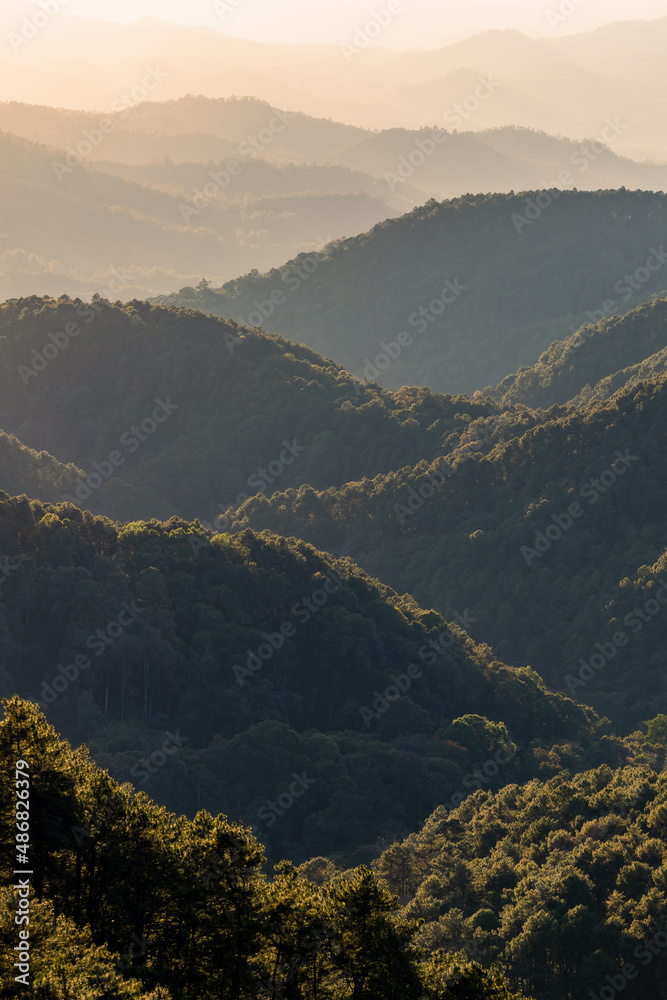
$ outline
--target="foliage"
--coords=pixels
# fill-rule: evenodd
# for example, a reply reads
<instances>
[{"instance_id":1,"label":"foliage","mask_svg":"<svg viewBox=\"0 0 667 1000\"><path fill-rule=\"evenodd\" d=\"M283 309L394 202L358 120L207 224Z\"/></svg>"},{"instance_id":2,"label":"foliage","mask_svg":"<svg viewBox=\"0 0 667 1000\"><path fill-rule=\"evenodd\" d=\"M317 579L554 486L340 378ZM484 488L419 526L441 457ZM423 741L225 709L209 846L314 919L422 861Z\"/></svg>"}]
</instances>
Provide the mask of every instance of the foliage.
<instances>
[{"instance_id":1,"label":"foliage","mask_svg":"<svg viewBox=\"0 0 667 1000\"><path fill-rule=\"evenodd\" d=\"M622 389L609 400L575 410L555 406L547 411L517 413L488 448L453 454L448 460L430 465L426 462L366 481L309 493L307 507L298 491L289 491L247 501L232 524L233 530L264 529L297 536L334 553L346 549L365 570L451 618L465 614L466 627L477 641L488 643L502 660L517 666L531 666L552 687L589 704L627 732L667 709L664 646L667 639L665 548L664 466L667 459L667 378L663 376Z\"/></svg>"},{"instance_id":2,"label":"foliage","mask_svg":"<svg viewBox=\"0 0 667 1000\"><path fill-rule=\"evenodd\" d=\"M39 817L48 796L48 822L30 830L30 855L40 869L30 876L29 924L30 987L20 986L21 993L37 1000L140 1000L280 1000L421 1000L427 988L419 950L410 942L415 923L396 913L398 902L368 868L360 868L320 885L307 881L288 861L279 864L271 881L260 871L264 852L249 830L203 811L190 820L170 814L143 795L118 786L81 751L72 751L34 707L16 697L4 703L5 719L0 726L0 822L4 830L14 825L13 770L17 754L29 764L31 791ZM15 996L11 955L19 936L13 920L19 898L11 888L3 888L0 897L0 933L3 980L0 997ZM14 860L9 837L3 837L0 870L4 887L12 885ZM495 1000L497 993L485 989L476 994L482 1000ZM77 824L89 822L91 831L83 837Z\"/></svg>"},{"instance_id":3,"label":"foliage","mask_svg":"<svg viewBox=\"0 0 667 1000\"><path fill-rule=\"evenodd\" d=\"M602 761L621 763L628 753L602 719L544 688L535 675L507 668L455 627L365 575L349 560L336 560L299 541L246 532L212 537L198 525L178 520L129 523L121 528L64 503L55 507L0 495L0 551L6 553L6 577L0 590L0 642L6 690L40 701L50 718L72 741L86 741L94 757L122 781L130 780L174 810L193 816L201 807L242 818L257 829L274 860L344 852L347 859L371 860L376 840L392 828L398 836L418 826L437 803L466 790L471 772L499 754L504 762L482 780L498 784L542 773L545 755L555 752L560 766L583 767Z\"/></svg>"},{"instance_id":4,"label":"foliage","mask_svg":"<svg viewBox=\"0 0 667 1000\"><path fill-rule=\"evenodd\" d=\"M415 939L419 946L448 953L440 959L448 969L466 960L452 957L457 948L483 965L496 964L505 970L513 989L548 1000L566 1000L599 992L630 963L636 969L629 996L648 996L660 1000L667 995L660 951L667 914L665 844L667 805L667 777L644 766L613 770L606 766L572 777L562 772L545 782L535 779L522 786L510 785L495 793L479 790L453 812L438 807L419 832L403 844L415 873L414 886L402 912L406 918L423 920ZM376 863L384 883L396 892L396 886L382 858ZM498 982L498 997L510 996ZM451 995L475 996L474 991Z\"/></svg>"}]
</instances>

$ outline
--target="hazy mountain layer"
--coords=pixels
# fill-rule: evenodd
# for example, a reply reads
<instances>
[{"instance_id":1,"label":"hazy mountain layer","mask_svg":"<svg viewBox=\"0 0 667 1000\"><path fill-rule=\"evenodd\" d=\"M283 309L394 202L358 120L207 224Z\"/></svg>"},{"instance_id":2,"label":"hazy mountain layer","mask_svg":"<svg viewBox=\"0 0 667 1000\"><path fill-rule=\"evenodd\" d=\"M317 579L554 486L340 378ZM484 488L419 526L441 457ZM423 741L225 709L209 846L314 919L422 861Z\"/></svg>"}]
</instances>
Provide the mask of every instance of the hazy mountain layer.
<instances>
[{"instance_id":1,"label":"hazy mountain layer","mask_svg":"<svg viewBox=\"0 0 667 1000\"><path fill-rule=\"evenodd\" d=\"M345 171L337 170L339 193L334 180L319 186L332 192L303 190L284 194L281 170L267 171L264 196L250 196L245 182L234 192L234 179L243 175L243 165L237 161L202 163L186 192L175 185L149 186L95 169L63 150L51 149L6 135L0 137L0 170L3 180L0 208L3 230L0 234L0 294L6 297L26 294L91 294L98 291L115 300L177 288L185 281L216 275L219 281L238 273L239 266L271 266L296 250L317 248L333 238L360 230L394 213L386 200L363 193L363 182L354 185ZM378 183L370 177L368 187L378 192Z\"/></svg>"},{"instance_id":2,"label":"hazy mountain layer","mask_svg":"<svg viewBox=\"0 0 667 1000\"><path fill-rule=\"evenodd\" d=\"M426 124L479 129L508 125L543 129L549 133L599 139L607 118L618 116L628 125L616 149L667 152L667 143L662 137L665 107L665 42L667 19L619 23L571 37L560 37L544 16L543 28L552 37L533 39L515 30L491 30L438 48L396 51L389 47L392 31L399 40L406 29L398 12L383 26L370 14L326 45L293 45L248 42L226 35L224 19L215 25L223 30L177 26L146 18L132 25L112 24L71 16L50 18L48 29L30 33L34 7L26 3L17 8L12 4L3 6L1 27L8 42L0 74L1 91L11 100L74 107L84 101L87 109L131 109L145 101L179 99L194 92L217 98L247 93L289 109L369 128L422 127ZM81 53L96 52L95 73Z\"/></svg>"},{"instance_id":3,"label":"hazy mountain layer","mask_svg":"<svg viewBox=\"0 0 667 1000\"><path fill-rule=\"evenodd\" d=\"M418 384L443 392L470 392L495 383L536 360L549 344L584 325L629 310L667 286L667 250L663 241L667 222L667 203L663 194L623 191L585 192L553 190L512 195L470 196L439 204L433 201L403 217L383 223L362 236L334 243L310 258L298 258L265 274L252 273L225 284L220 290L184 288L180 294L158 300L264 326L336 358L354 375L392 387Z\"/></svg>"},{"instance_id":4,"label":"hazy mountain layer","mask_svg":"<svg viewBox=\"0 0 667 1000\"><path fill-rule=\"evenodd\" d=\"M120 480L155 492L161 503L148 512L158 517L177 512L211 521L258 492L311 484L321 489L410 465L423 458L434 459L464 432L470 420L498 413L496 405L440 396L423 389L407 389L400 393L362 386L338 365L297 344L209 316L163 308L136 301L122 307L97 298L89 305L80 301L34 298L7 302L0 308L0 424L30 448L44 448L62 462L74 462L87 473L73 495L83 506L119 517L100 485ZM128 493L124 517L146 516L145 496L132 512Z\"/></svg>"}]
</instances>

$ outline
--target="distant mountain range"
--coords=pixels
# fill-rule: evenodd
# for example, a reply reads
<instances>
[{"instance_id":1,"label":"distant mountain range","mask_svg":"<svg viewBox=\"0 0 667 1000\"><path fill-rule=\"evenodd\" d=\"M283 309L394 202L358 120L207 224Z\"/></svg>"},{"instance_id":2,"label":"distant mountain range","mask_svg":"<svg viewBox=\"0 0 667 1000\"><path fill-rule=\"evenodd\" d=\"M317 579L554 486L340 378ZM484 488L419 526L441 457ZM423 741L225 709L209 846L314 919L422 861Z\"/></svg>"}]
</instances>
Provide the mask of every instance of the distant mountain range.
<instances>
[{"instance_id":1,"label":"distant mountain range","mask_svg":"<svg viewBox=\"0 0 667 1000\"><path fill-rule=\"evenodd\" d=\"M37 291L56 295L104 293L125 299L174 292L203 278L219 285L251 267L264 271L301 252L315 251L331 240L350 237L427 201L473 193L519 191L551 186L584 189L615 187L661 189L667 187L667 166L636 163L592 142L577 142L526 129L504 128L471 133L440 129L369 131L285 111L255 99L222 100L188 97L176 101L148 102L105 115L10 103L0 104L0 167L4 180L0 203L2 223L0 294L10 298ZM604 133L613 139L623 129L612 121Z\"/></svg>"},{"instance_id":2,"label":"distant mountain range","mask_svg":"<svg viewBox=\"0 0 667 1000\"><path fill-rule=\"evenodd\" d=\"M10 100L77 108L84 102L87 110L109 109L127 94L126 103L181 98L193 92L217 98L247 93L287 109L368 128L443 126L448 114L460 115L459 127L480 130L505 124L540 129L550 133L598 140L606 119L618 117L628 125L614 149L658 156L667 155L667 142L661 133L665 112L665 46L667 19L623 21L592 31L561 37L543 21L548 37L536 40L514 29L490 30L435 49L398 51L383 47L391 36L379 37L366 47L354 45L355 30L332 36L331 45L295 45L243 41L214 29L174 26L149 18L126 26L70 16L52 18L48 31L14 47L8 43L0 72L0 90ZM3 5L1 28L7 37L34 11L33 5ZM142 85L151 70L163 74L154 93ZM479 91L480 81L492 78L498 83L490 96ZM82 53L96 52L95 67ZM345 44L354 54L346 57ZM149 66L144 53L152 53Z\"/></svg>"},{"instance_id":3,"label":"distant mountain range","mask_svg":"<svg viewBox=\"0 0 667 1000\"><path fill-rule=\"evenodd\" d=\"M627 311L667 287L667 250L663 241L667 228L667 201L662 193L619 191L583 192L550 190L507 195L469 196L438 204L434 200L398 219L388 220L364 235L331 244L316 254L304 255L262 275L255 271L219 288L185 288L177 295L161 297L158 302L202 310L275 331L340 361L354 375L392 388L416 384L451 393L476 391L495 384L535 361L550 344L604 318Z\"/></svg>"}]
</instances>

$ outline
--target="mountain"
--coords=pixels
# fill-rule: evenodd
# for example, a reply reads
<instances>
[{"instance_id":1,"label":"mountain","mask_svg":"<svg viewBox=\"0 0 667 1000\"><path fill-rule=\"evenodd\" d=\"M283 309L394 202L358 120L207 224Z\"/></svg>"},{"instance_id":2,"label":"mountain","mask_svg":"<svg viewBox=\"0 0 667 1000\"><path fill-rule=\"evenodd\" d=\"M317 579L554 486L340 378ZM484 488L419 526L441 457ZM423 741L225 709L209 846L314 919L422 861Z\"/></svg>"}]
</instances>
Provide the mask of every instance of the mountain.
<instances>
[{"instance_id":1,"label":"mountain","mask_svg":"<svg viewBox=\"0 0 667 1000\"><path fill-rule=\"evenodd\" d=\"M423 389L408 389L396 394L373 386L363 387L335 363L302 346L210 316L132 302L122 306L97 297L90 305L79 300L35 298L7 301L1 308L0 425L30 448L45 449L60 462L74 463L86 473L69 499L115 517L100 486L116 480L157 493L163 506L151 510L153 516L176 513L212 520L259 491L310 484L322 489L439 456L449 438L461 436L470 420L499 412L494 404L440 396ZM146 516L145 506L129 516Z\"/></svg>"},{"instance_id":2,"label":"mountain","mask_svg":"<svg viewBox=\"0 0 667 1000\"><path fill-rule=\"evenodd\" d=\"M73 489L77 479L86 474L71 463L66 466L56 460L46 452L38 452L25 446L13 435L0 432L0 467L2 471L2 484L5 489L16 495L25 495L41 496L49 502L58 502L61 498L62 491Z\"/></svg>"},{"instance_id":3,"label":"mountain","mask_svg":"<svg viewBox=\"0 0 667 1000\"><path fill-rule=\"evenodd\" d=\"M567 403L580 404L607 399L624 387L659 376L665 372L665 350L667 346L667 299L656 298L622 316L612 316L584 327L564 340L553 342L534 365L525 367L505 379L494 389L484 389L484 396L493 398L500 406L510 407L518 403L534 408L546 408Z\"/></svg>"},{"instance_id":4,"label":"mountain","mask_svg":"<svg viewBox=\"0 0 667 1000\"><path fill-rule=\"evenodd\" d=\"M492 646L503 661L534 668L551 687L576 696L625 729L665 709L660 616L649 615L650 630L632 609L656 606L664 560L661 468L667 387L660 363L667 321L667 304L661 299L581 332L579 366L556 367L551 389L544 376L544 394L559 392L567 403L530 411L508 379L504 395L446 396L415 388L393 392L356 382L344 370L305 347L218 318L136 302L125 304L37 299L7 302L1 310L4 357L0 422L28 448L45 449L55 460L84 470L57 499L118 518L198 516L211 531L271 530L355 559L368 572L464 626L476 640ZM606 669L595 678L589 673L616 633L627 641L612 650ZM10 468L4 483L26 491L34 480L17 480ZM516 386L539 386L538 377L520 371ZM121 369L109 368L109 356L125 359Z\"/></svg>"},{"instance_id":5,"label":"mountain","mask_svg":"<svg viewBox=\"0 0 667 1000\"><path fill-rule=\"evenodd\" d=\"M365 195L384 201L389 215L393 209L412 207L424 200L426 193L422 190L404 183L395 186L394 194L383 179L344 166L291 163L280 165L258 157L244 162L242 172L234 177L234 190L228 192L226 203L227 210L238 202L245 208L250 204L255 214L260 217L260 209L272 202L276 207L280 207L280 198L285 209L292 207L284 196L330 195ZM147 187L177 193L193 204L193 192L202 187L202 171L216 171L224 168L225 163L187 160L175 163L172 159L156 160L132 166L124 162L100 161L100 170L128 179ZM311 207L316 204L315 199L310 200Z\"/></svg>"},{"instance_id":6,"label":"mountain","mask_svg":"<svg viewBox=\"0 0 667 1000\"><path fill-rule=\"evenodd\" d=\"M551 687L571 694L613 720L623 732L667 708L663 648L665 641L665 521L662 501L666 439L667 377L627 385L607 400L578 408L555 407L534 413L521 407L469 424L459 446L449 456L335 489L287 491L245 501L229 530L265 529L300 537L332 552L346 551L369 572L451 619L456 611L475 640L490 644L501 659L517 666L530 665Z\"/></svg>"},{"instance_id":7,"label":"mountain","mask_svg":"<svg viewBox=\"0 0 667 1000\"><path fill-rule=\"evenodd\" d=\"M56 506L0 495L0 540L5 557L0 598L4 690L35 700L72 741L86 741L95 760L122 781L130 780L179 813L223 812L256 828L273 859L331 854L342 862L370 860L377 838L389 831L414 831L438 803L451 795L472 768L505 747L508 764L498 780L524 780L539 773L546 755L576 770L594 763L623 763L628 753L606 722L568 698L549 692L532 671L508 669L457 627L365 575L348 559L336 559L296 540L250 533L211 536L199 525L176 519L115 525L66 503Z\"/></svg>"},{"instance_id":8,"label":"mountain","mask_svg":"<svg viewBox=\"0 0 667 1000\"><path fill-rule=\"evenodd\" d=\"M239 157L245 159L259 155L263 158L313 163L317 159L328 159L341 150L356 144L372 133L366 130L278 107L254 97L217 99L189 94L176 100L143 101L136 103L119 100L109 112L73 110L11 101L0 103L0 129L38 143L64 148L81 140L85 130L99 129L100 121L110 122L101 140L85 157L92 162L106 158L130 164L152 162L166 156L180 160L193 160L199 143L210 143L205 158Z\"/></svg>"},{"instance_id":9,"label":"mountain","mask_svg":"<svg viewBox=\"0 0 667 1000\"><path fill-rule=\"evenodd\" d=\"M86 156L87 163L114 163L135 167L170 160L181 163L238 158L244 162L244 183L249 167L266 160L277 166L291 163L308 167L317 187L341 174L315 171L312 164L345 166L355 171L356 190L382 195L393 205L397 195L412 201L404 207L411 208L431 197L450 198L465 194L526 190L559 185L558 175L568 170L570 186L588 190L617 187L665 189L667 165L642 163L617 155L612 147L629 127L617 116L599 126L605 137L598 148L593 136L569 139L528 128L509 126L468 131L465 118L453 111L446 118L423 115L422 129L361 129L283 109L252 97L216 99L190 95L175 101L146 101L108 114L9 102L0 103L0 130L51 147L74 148L89 134L99 132L100 121L106 122L106 132ZM266 167L261 174L267 185L254 194L274 192ZM188 190L201 184L201 174L188 180ZM380 190L369 190L370 176L380 181ZM234 197L239 195L239 179L234 181ZM151 171L144 171L140 180L145 183ZM407 171L414 185L410 188L404 175ZM412 160L424 160L413 169ZM469 79L472 90L479 81ZM303 184L300 191L314 190ZM337 185L324 190L339 191Z\"/></svg>"},{"instance_id":10,"label":"mountain","mask_svg":"<svg viewBox=\"0 0 667 1000\"><path fill-rule=\"evenodd\" d=\"M221 281L237 273L239 266L271 266L298 249L308 250L377 222L394 212L374 178L367 181L375 196L364 193L365 180L340 169L325 171L316 191L310 177L304 176L305 189L283 192L289 171L250 168L249 177L234 191L234 179L243 173L243 165L237 161L205 162L190 170L194 185L183 190L182 183L142 184L124 175L116 176L91 168L74 155L4 134L0 136L0 171L4 177L0 204L5 232L0 234L1 292L4 296L29 294L36 289L54 295L104 292L114 298L129 298L172 290L207 273ZM264 184L264 196L248 193Z\"/></svg>"},{"instance_id":11,"label":"mountain","mask_svg":"<svg viewBox=\"0 0 667 1000\"><path fill-rule=\"evenodd\" d=\"M496 793L477 787L458 808L450 803L438 807L418 834L390 847L373 867L404 904L402 916L424 921L414 939L427 950L465 951L482 963L499 963L514 987L545 1000L566 1000L609 992L637 980L643 996L666 997L664 974L655 958L664 946L665 894L666 778L647 764L615 770L604 766L572 778L563 773L549 779L508 786ZM660 770L664 761L666 715L649 724L647 734L637 734L637 742Z\"/></svg>"},{"instance_id":12,"label":"mountain","mask_svg":"<svg viewBox=\"0 0 667 1000\"><path fill-rule=\"evenodd\" d=\"M7 879L0 892L0 963L6 985L13 977L26 993L56 997L113 996L121 1000L237 1000L241 997L296 994L305 1000L328 994L342 998L381 996L387 1000L433 1000L445 993L487 1000L521 1000L498 969L440 954L428 959L411 943L416 924L398 915L398 902L367 866L343 873L323 857L299 868L283 860L270 880L263 870L263 847L246 827L201 810L192 821L169 813L143 794L113 781L106 772L93 765L85 748L72 749L30 704L14 698L4 702L5 717L0 727L0 773L5 784L18 794L1 798L0 825L8 841L10 832L17 851L2 854L2 873ZM196 941L197 958L184 954L183 943ZM29 843L21 834L25 814L30 816Z\"/></svg>"},{"instance_id":13,"label":"mountain","mask_svg":"<svg viewBox=\"0 0 667 1000\"><path fill-rule=\"evenodd\" d=\"M662 189L667 186L667 166L634 163L590 142L576 142L511 127L479 133L436 129L373 132L286 111L252 98L217 100L189 96L176 101L147 102L106 115L5 102L0 108L0 168L5 181L0 203L3 220L0 292L8 297L38 292L57 295L102 292L113 282L112 291L123 299L170 293L203 277L217 285L237 276L242 267L266 270L301 252L317 251L333 240L351 236L434 198L528 189L549 185L589 188L616 186ZM621 126L608 127L613 138Z\"/></svg>"},{"instance_id":14,"label":"mountain","mask_svg":"<svg viewBox=\"0 0 667 1000\"><path fill-rule=\"evenodd\" d=\"M667 204L662 193L618 191L587 192L555 190L504 195L468 196L439 204L433 201L400 218L389 220L360 236L334 243L308 259L299 257L264 274L251 273L223 285L220 290L184 288L178 295L159 297L157 301L259 324L336 358L354 375L394 388L404 385L427 385L438 392L470 392L491 385L537 359L552 342L588 323L629 310L667 286L664 265L667 258L663 242Z\"/></svg>"},{"instance_id":15,"label":"mountain","mask_svg":"<svg viewBox=\"0 0 667 1000\"><path fill-rule=\"evenodd\" d=\"M51 19L48 29L29 39L22 34L35 8L26 2L21 17L14 5L3 10L0 26L8 42L0 73L0 90L8 100L73 107L84 101L87 110L107 110L123 99L131 108L148 100L176 100L194 92L215 99L246 93L291 110L367 128L412 128L441 124L446 115L462 107L464 124L477 130L508 125L542 129L550 133L598 140L606 119L618 116L629 126L615 147L619 151L654 152L664 159L667 144L662 137L665 84L664 52L667 18L626 21L567 37L550 26L545 12L537 18L548 37L531 38L515 29L495 29L440 46L435 35L432 47L396 51L389 40L405 38L413 12L395 16L379 35L374 17L354 17L348 31L330 32L331 44L285 44L254 42L232 37L211 8L211 27L194 28L146 18L128 26L69 15ZM480 82L493 77L499 84L491 96L478 97ZM142 84L150 70L160 74L159 89ZM95 66L83 53L96 53Z\"/></svg>"},{"instance_id":16,"label":"mountain","mask_svg":"<svg viewBox=\"0 0 667 1000\"><path fill-rule=\"evenodd\" d=\"M533 129L508 127L478 131L460 131L450 126L463 124L453 113L441 127L417 130L395 129L383 131L363 139L347 150L333 157L334 162L384 178L389 190L396 190L406 178L436 199L455 198L464 194L532 190L550 186L592 190L621 187L663 190L667 187L667 166L638 162L616 155L607 143L597 144L590 140L575 140L551 136ZM607 139L614 140L623 130L623 124L610 121L605 124Z\"/></svg>"}]
</instances>

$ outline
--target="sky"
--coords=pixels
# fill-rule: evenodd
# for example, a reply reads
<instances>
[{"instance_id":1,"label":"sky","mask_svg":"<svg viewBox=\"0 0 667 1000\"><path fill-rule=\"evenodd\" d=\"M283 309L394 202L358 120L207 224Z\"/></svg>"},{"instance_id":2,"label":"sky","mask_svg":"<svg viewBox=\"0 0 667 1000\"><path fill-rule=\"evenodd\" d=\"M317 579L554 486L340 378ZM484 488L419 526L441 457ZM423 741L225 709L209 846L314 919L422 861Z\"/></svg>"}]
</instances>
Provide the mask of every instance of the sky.
<instances>
[{"instance_id":1,"label":"sky","mask_svg":"<svg viewBox=\"0 0 667 1000\"><path fill-rule=\"evenodd\" d=\"M397 29L387 34L391 47L431 47L491 28L514 28L536 37L576 33L590 30L612 21L665 16L665 0L527 0L511 4L504 0L400 0L42 0L49 3L60 3L62 12L107 20L129 22L145 17L154 17L174 23L208 27L239 37L260 41L301 42L339 42L345 32L364 28L378 16L392 16Z\"/></svg>"}]
</instances>

